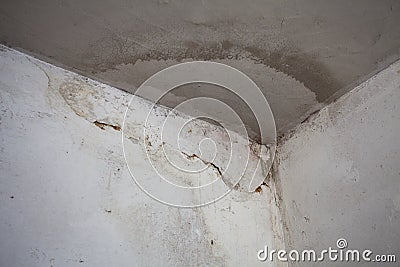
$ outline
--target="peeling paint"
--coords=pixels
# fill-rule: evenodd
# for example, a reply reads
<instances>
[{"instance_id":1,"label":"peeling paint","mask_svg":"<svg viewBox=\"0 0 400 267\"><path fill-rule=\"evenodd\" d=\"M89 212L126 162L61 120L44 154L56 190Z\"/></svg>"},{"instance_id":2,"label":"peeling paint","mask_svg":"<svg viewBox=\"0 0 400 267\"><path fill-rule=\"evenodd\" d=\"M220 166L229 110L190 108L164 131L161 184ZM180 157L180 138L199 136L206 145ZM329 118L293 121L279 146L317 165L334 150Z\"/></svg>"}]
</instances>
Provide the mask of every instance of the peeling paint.
<instances>
[{"instance_id":1,"label":"peeling paint","mask_svg":"<svg viewBox=\"0 0 400 267\"><path fill-rule=\"evenodd\" d=\"M96 120L96 121L93 122L96 126L103 130L105 130L106 127L109 127L117 131L121 131L121 127L118 125L113 125L101 122L100 122Z\"/></svg>"}]
</instances>

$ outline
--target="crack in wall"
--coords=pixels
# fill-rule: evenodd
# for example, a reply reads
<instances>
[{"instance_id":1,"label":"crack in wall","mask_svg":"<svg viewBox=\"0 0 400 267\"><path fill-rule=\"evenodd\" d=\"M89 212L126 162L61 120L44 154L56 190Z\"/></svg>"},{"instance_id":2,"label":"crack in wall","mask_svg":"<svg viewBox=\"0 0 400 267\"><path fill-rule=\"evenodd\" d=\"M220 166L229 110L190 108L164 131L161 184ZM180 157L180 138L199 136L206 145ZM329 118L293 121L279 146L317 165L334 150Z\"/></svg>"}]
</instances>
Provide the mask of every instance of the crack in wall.
<instances>
[{"instance_id":1,"label":"crack in wall","mask_svg":"<svg viewBox=\"0 0 400 267\"><path fill-rule=\"evenodd\" d=\"M216 171L216 173L221 179L228 188L236 190L236 191L239 190L239 182L238 182L235 184L232 183L224 176L222 171L220 170L223 168L218 167L215 163L207 161L199 157L198 155L194 154L189 154L182 151L181 152L182 154L186 156L189 160L196 158L200 160L206 165L210 167Z\"/></svg>"},{"instance_id":2,"label":"crack in wall","mask_svg":"<svg viewBox=\"0 0 400 267\"><path fill-rule=\"evenodd\" d=\"M100 122L96 120L92 122L94 123L93 124L100 128L100 129L105 130L106 126L107 127L111 128L117 131L121 131L121 127L119 125L115 125L106 123Z\"/></svg>"},{"instance_id":3,"label":"crack in wall","mask_svg":"<svg viewBox=\"0 0 400 267\"><path fill-rule=\"evenodd\" d=\"M191 160L195 158L199 159L200 160L206 165L211 167L216 171L219 176L223 177L221 170L217 165L212 162L211 162L204 160L198 156L199 155L193 154L189 155L189 154L182 151L180 152L187 157L187 159Z\"/></svg>"}]
</instances>

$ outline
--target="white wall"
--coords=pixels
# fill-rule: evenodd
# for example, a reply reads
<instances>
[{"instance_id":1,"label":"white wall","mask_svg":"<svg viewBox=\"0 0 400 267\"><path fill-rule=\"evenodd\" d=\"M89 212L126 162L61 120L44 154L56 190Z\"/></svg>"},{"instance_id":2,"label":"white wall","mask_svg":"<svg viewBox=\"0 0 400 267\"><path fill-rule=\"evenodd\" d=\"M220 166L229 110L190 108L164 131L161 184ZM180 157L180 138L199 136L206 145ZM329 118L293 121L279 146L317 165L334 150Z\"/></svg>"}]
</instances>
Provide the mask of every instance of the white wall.
<instances>
[{"instance_id":1,"label":"white wall","mask_svg":"<svg viewBox=\"0 0 400 267\"><path fill-rule=\"evenodd\" d=\"M202 208L182 209L161 204L148 196L134 184L126 166L122 152L120 128L125 108L132 95L47 64L15 51L2 47L0 53L0 163L0 266L186 266L190 265L227 266L264 265L257 260L257 251L267 244L281 244L282 239L277 208L272 191L264 185L261 192L248 193L240 189L234 190L220 201ZM141 164L146 158L145 150L141 150L144 113L152 104L137 97L132 104L131 122L126 141L135 152L132 156L135 170L145 173L151 170ZM193 125L193 135L206 131L215 137L221 132L213 125L200 121L198 126ZM219 176L211 167L198 178L205 179ZM178 114L172 122L176 123L186 118ZM187 139L184 148L189 150L193 147ZM250 155L250 164L254 165L255 155ZM157 112L162 113L167 111L160 107L156 107ZM224 143L223 134L215 142ZM248 145L247 140L239 140L239 144ZM177 177L182 174L176 170L171 173ZM163 158L154 157L160 164Z\"/></svg>"},{"instance_id":2,"label":"white wall","mask_svg":"<svg viewBox=\"0 0 400 267\"><path fill-rule=\"evenodd\" d=\"M275 174L275 178L280 186L281 207L286 221L286 240L288 249L314 249L320 251L330 246L336 248L336 239L345 238L350 248L369 249L376 253L396 254L399 262L400 234L400 62L397 62L324 109L301 125L283 141L278 150ZM310 262L299 265L310 266Z\"/></svg>"}]
</instances>

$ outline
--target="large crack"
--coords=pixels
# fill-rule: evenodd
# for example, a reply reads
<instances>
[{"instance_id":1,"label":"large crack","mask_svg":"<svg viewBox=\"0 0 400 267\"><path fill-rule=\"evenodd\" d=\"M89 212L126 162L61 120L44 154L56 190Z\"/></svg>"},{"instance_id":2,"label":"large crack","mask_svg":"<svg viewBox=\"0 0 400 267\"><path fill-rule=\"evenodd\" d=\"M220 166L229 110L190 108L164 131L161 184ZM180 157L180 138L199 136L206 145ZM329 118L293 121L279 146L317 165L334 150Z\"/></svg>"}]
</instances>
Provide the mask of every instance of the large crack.
<instances>
[{"instance_id":1,"label":"large crack","mask_svg":"<svg viewBox=\"0 0 400 267\"><path fill-rule=\"evenodd\" d=\"M222 172L220 167L218 167L215 163L207 161L203 159L197 155L193 153L194 154L189 154L182 151L181 152L182 154L188 158L186 159L192 160L195 158L199 159L200 160L206 165L210 167L215 170L217 174L228 188L237 190L236 189L238 188L238 184L235 185L233 184L225 178Z\"/></svg>"},{"instance_id":2,"label":"large crack","mask_svg":"<svg viewBox=\"0 0 400 267\"><path fill-rule=\"evenodd\" d=\"M222 173L221 169L215 164L212 162L207 161L201 158L197 155L195 154L191 154L191 155L182 151L180 152L187 157L187 159L191 160L195 158L196 158L202 161L204 164L209 166L213 168L218 174L218 175L222 177L223 176Z\"/></svg>"}]
</instances>

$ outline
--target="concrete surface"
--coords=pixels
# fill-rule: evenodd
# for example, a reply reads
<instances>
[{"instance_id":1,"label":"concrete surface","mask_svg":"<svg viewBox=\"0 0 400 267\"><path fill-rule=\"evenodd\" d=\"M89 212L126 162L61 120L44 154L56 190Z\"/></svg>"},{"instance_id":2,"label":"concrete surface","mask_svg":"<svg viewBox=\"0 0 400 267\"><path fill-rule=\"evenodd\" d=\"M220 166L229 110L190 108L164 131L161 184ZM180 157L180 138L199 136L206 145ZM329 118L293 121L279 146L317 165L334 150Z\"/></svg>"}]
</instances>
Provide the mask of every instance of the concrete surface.
<instances>
[{"instance_id":1,"label":"concrete surface","mask_svg":"<svg viewBox=\"0 0 400 267\"><path fill-rule=\"evenodd\" d=\"M370 249L376 254L397 254L397 263L383 266L398 266L400 242L400 84L400 63L399 61L357 87L334 103L326 107L297 128L279 144L274 176L280 187L281 210L285 220L285 237L287 249L314 249L318 251L332 247L336 248L336 239L346 238L350 249ZM299 266L312 266L312 263L304 263ZM338 263L334 266L350 266ZM377 266L377 262L368 266Z\"/></svg>"},{"instance_id":2,"label":"concrete surface","mask_svg":"<svg viewBox=\"0 0 400 267\"><path fill-rule=\"evenodd\" d=\"M360 0L346 1L313 0L281 1L272 0L230 1L223 0L211 1L156 0L128 1L123 0L87 1L41 0L37 1L19 0L4 0L0 6L0 42L25 50L54 63L131 92L151 75L167 66L186 60L211 60L226 63L241 70L250 76L262 89L269 101L276 118L278 133L282 134L293 128L321 106L352 88L361 80L399 58L400 38L400 2L395 0ZM257 136L257 129L245 106L238 104L238 100L211 88L206 92L214 97L220 98L233 105ZM178 101L204 92L196 87L174 92L177 97L164 100L163 104L173 106Z\"/></svg>"},{"instance_id":3,"label":"concrete surface","mask_svg":"<svg viewBox=\"0 0 400 267\"><path fill-rule=\"evenodd\" d=\"M132 98L130 94L48 64L18 52L1 47L0 58L0 266L223 266L266 265L257 260L257 251L267 243L280 247L284 246L281 225L273 187L263 184L253 194L242 190L242 183L226 196L217 202L201 208L185 209L165 205L148 196L132 181L122 151L121 140L122 120L128 101ZM132 102L130 115L124 131L128 164L139 174L137 178L151 179L149 160L165 175L184 185L191 185L197 182L192 175L168 167L164 158L157 154L161 147L166 147L167 153L173 151L171 138L160 144L156 137L160 132L156 123L146 137L143 132L146 110L152 109L152 103L137 97ZM175 157L188 155L189 166L195 165L192 154L199 144L193 141L206 136L214 139L217 149L226 144L225 135L217 126L198 120L183 136L180 151L175 150ZM217 179L215 189L230 182L230 177L225 176L225 168L217 157L213 164L207 163L205 158L196 162L206 168L196 176L199 182ZM257 147L237 135L234 140L239 148L251 146L249 160L250 167L258 160ZM183 114L175 113L170 122L172 128L188 118ZM169 112L165 108L157 107L153 110L160 115ZM206 148L196 158L207 156L210 150ZM152 193L160 193L164 189L156 187ZM256 176L265 178L266 173L256 172ZM174 199L179 200L185 196L174 194ZM243 152L233 157L242 160ZM222 150L222 156L227 156L229 151ZM207 196L192 195L194 199Z\"/></svg>"}]
</instances>

